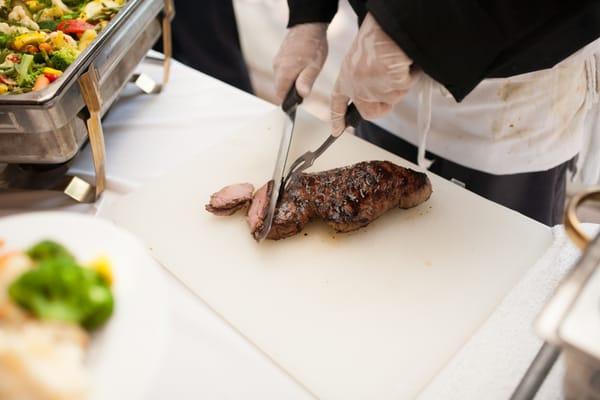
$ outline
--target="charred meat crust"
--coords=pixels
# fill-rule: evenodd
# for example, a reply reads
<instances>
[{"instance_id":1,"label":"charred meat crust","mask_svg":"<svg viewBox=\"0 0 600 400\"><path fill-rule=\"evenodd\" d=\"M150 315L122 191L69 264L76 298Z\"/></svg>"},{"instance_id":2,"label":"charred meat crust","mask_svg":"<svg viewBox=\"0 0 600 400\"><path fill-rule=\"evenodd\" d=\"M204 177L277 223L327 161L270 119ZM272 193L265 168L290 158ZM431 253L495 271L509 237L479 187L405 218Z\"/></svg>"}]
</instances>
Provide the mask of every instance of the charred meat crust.
<instances>
[{"instance_id":1,"label":"charred meat crust","mask_svg":"<svg viewBox=\"0 0 600 400\"><path fill-rule=\"evenodd\" d=\"M350 166L312 174L302 174L293 178L278 205L268 238L275 240L286 238L299 233L312 218L321 218L339 232L349 232L364 227L392 208L412 208L428 200L432 192L431 184L426 174L407 169L386 161L363 162Z\"/></svg>"}]
</instances>

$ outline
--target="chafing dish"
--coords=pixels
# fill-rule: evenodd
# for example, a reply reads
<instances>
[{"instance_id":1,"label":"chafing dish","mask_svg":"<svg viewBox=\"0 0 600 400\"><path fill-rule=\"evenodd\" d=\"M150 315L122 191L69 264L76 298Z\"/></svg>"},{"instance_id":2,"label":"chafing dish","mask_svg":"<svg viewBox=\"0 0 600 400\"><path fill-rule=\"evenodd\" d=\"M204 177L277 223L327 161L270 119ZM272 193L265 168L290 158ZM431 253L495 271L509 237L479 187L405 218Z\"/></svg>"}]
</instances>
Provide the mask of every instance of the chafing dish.
<instances>
[{"instance_id":1,"label":"chafing dish","mask_svg":"<svg viewBox=\"0 0 600 400\"><path fill-rule=\"evenodd\" d=\"M546 342L513 396L513 399L532 399L561 352L563 353L566 370L564 381L564 395L566 399L600 400L600 233L594 238L588 237L576 215L577 207L589 200L600 201L600 186L588 190L574 197L567 208L565 219L565 229L570 238L584 252L571 273L561 284L541 314L536 324L537 332Z\"/></svg>"},{"instance_id":2,"label":"chafing dish","mask_svg":"<svg viewBox=\"0 0 600 400\"><path fill-rule=\"evenodd\" d=\"M163 84L168 80L171 45L170 23L174 15L173 0L129 0L98 37L65 72L62 77L42 91L0 97L0 164L62 164L72 159L88 139L92 148L96 173L96 187L86 186L84 181L75 180L64 183L67 194L79 201L93 201L100 195L104 187L104 145L100 121L117 98L123 88L131 79L137 66L163 33L165 57L165 72ZM18 178L7 178L7 171L15 172L19 168L5 168L4 176L0 175L0 188L13 187L16 182L22 187L33 186L30 179L31 172Z\"/></svg>"}]
</instances>

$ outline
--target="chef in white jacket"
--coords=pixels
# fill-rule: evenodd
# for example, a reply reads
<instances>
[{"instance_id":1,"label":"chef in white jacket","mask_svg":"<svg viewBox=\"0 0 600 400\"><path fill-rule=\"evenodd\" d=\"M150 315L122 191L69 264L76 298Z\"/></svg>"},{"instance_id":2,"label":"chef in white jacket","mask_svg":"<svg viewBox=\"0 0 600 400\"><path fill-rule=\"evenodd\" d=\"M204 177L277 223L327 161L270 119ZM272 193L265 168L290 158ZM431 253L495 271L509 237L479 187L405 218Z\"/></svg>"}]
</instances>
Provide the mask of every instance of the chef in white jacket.
<instances>
[{"instance_id":1,"label":"chef in white jacket","mask_svg":"<svg viewBox=\"0 0 600 400\"><path fill-rule=\"evenodd\" d=\"M459 103L446 88L415 67L415 63L384 30L370 12L365 18L343 63L332 97L332 132L339 135L343 130L343 118L348 102L353 101L367 122L358 129L357 134L481 195L518 211L548 225L560 224L564 205L568 170L575 171L578 153L589 153L591 149L582 149L584 141L584 121L589 110L598 100L598 84L596 55L600 53L600 41L589 44L552 67L507 77L483 79ZM277 94L282 97L294 81L301 95L307 97L327 55L326 23L300 23L290 29L274 61Z\"/></svg>"},{"instance_id":2,"label":"chef in white jacket","mask_svg":"<svg viewBox=\"0 0 600 400\"><path fill-rule=\"evenodd\" d=\"M566 180L583 167L591 183L599 170L600 132L586 132L585 119L598 102L598 64L595 54L600 54L600 41L596 41L552 68L507 78L483 80L460 104L456 102L442 86L427 76L420 76L402 101L394 106L393 112L364 125L357 131L361 137L399 154L468 189L549 225L561 224L564 207Z\"/></svg>"}]
</instances>

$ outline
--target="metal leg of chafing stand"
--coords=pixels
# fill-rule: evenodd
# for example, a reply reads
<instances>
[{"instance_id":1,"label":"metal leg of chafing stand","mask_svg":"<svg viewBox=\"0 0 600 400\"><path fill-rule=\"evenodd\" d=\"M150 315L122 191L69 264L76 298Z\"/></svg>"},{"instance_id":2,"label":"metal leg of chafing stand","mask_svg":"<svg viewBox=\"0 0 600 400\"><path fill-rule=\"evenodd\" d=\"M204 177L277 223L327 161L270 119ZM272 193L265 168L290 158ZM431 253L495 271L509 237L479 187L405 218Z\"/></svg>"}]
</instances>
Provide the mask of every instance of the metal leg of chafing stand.
<instances>
[{"instance_id":1,"label":"metal leg of chafing stand","mask_svg":"<svg viewBox=\"0 0 600 400\"><path fill-rule=\"evenodd\" d=\"M143 92L147 94L156 94L160 93L169 81L172 56L172 29L171 22L174 16L174 5L172 0L165 0L165 5L162 18L163 48L163 56L153 56L147 55L146 58L152 61L163 63L163 77L162 84L159 84L146 74L134 74L131 79L130 82L136 85Z\"/></svg>"},{"instance_id":2,"label":"metal leg of chafing stand","mask_svg":"<svg viewBox=\"0 0 600 400\"><path fill-rule=\"evenodd\" d=\"M86 122L95 171L95 184L91 184L79 177L68 175L69 163L45 166L41 165L7 165L0 169L0 191L7 192L40 191L61 192L77 202L84 203L94 203L104 191L106 182L105 167L105 154L104 139L100 116L102 103L98 83L98 75L96 70L92 65L88 71L81 76L79 82L82 96L89 112L89 117Z\"/></svg>"},{"instance_id":3,"label":"metal leg of chafing stand","mask_svg":"<svg viewBox=\"0 0 600 400\"><path fill-rule=\"evenodd\" d=\"M130 82L136 85L143 93L148 94L156 94L161 93L163 87L148 75L143 73L139 74L135 74L131 77Z\"/></svg>"},{"instance_id":4,"label":"metal leg of chafing stand","mask_svg":"<svg viewBox=\"0 0 600 400\"><path fill-rule=\"evenodd\" d=\"M101 120L102 100L99 88L99 79L98 72L92 64L87 72L80 77L79 82L81 93L89 113L89 117L86 122L93 161L95 176L95 185L87 187L79 182L65 189L65 194L81 202L93 202L99 198L104 191L106 186L106 175L105 164L106 156L103 130ZM84 199L80 198L84 195Z\"/></svg>"},{"instance_id":5,"label":"metal leg of chafing stand","mask_svg":"<svg viewBox=\"0 0 600 400\"><path fill-rule=\"evenodd\" d=\"M82 203L94 203L104 191L106 185L104 136L101 121L101 114L102 102L99 87L97 70L91 65L89 70L79 78L79 82L81 94L88 111L89 115L86 121L90 146L91 147L95 174L95 183L92 184L76 176L68 176L69 163L55 166L39 166L7 165L0 173L0 190L11 191L20 191L39 190L63 193L75 201Z\"/></svg>"},{"instance_id":6,"label":"metal leg of chafing stand","mask_svg":"<svg viewBox=\"0 0 600 400\"><path fill-rule=\"evenodd\" d=\"M162 86L165 87L169 81L171 62L173 52L172 43L172 28L171 24L175 15L174 0L165 0L165 5L162 22L163 40L163 51L164 55L163 68L163 79Z\"/></svg>"},{"instance_id":7,"label":"metal leg of chafing stand","mask_svg":"<svg viewBox=\"0 0 600 400\"><path fill-rule=\"evenodd\" d=\"M105 148L101 117L102 102L99 87L97 70L91 65L89 70L80 77L79 82L81 93L88 110L89 116L86 121L95 172L95 182L92 184L76 176L67 175L69 164L53 166L39 166L7 165L0 173L0 191L21 191L40 190L63 193L72 199L80 203L92 203L99 199L106 187L105 156Z\"/></svg>"},{"instance_id":8,"label":"metal leg of chafing stand","mask_svg":"<svg viewBox=\"0 0 600 400\"><path fill-rule=\"evenodd\" d=\"M530 400L534 399L541 386L555 363L560 354L561 350L560 347L552 345L548 343L544 343L540 350L516 389L512 395L510 400Z\"/></svg>"},{"instance_id":9,"label":"metal leg of chafing stand","mask_svg":"<svg viewBox=\"0 0 600 400\"><path fill-rule=\"evenodd\" d=\"M67 164L47 166L25 165L7 165L1 168L0 177L0 191L8 193L13 192L43 191L64 193L71 198L79 202L86 203L92 203L95 199L95 187L79 177L66 175L70 164Z\"/></svg>"}]
</instances>

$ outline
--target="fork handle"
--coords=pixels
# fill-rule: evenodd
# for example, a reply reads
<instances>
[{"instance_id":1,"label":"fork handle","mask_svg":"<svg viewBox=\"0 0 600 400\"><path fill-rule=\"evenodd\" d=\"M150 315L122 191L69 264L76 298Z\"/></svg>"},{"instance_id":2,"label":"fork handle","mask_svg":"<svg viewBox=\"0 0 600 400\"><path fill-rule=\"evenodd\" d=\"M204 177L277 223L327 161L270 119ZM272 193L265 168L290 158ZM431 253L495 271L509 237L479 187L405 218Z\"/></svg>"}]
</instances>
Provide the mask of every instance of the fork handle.
<instances>
[{"instance_id":1,"label":"fork handle","mask_svg":"<svg viewBox=\"0 0 600 400\"><path fill-rule=\"evenodd\" d=\"M314 151L314 156L312 157L312 161L310 165L328 149L338 138L338 136L336 136L330 135L321 146Z\"/></svg>"}]
</instances>

